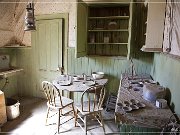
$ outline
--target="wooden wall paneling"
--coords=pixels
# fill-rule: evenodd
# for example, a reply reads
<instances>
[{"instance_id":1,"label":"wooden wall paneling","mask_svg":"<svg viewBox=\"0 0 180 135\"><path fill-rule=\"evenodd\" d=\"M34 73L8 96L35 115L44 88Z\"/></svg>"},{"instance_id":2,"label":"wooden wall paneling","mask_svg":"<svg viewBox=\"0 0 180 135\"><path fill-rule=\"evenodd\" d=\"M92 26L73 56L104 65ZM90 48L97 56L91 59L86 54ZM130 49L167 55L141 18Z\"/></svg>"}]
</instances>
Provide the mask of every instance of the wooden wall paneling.
<instances>
[{"instance_id":1,"label":"wooden wall paneling","mask_svg":"<svg viewBox=\"0 0 180 135\"><path fill-rule=\"evenodd\" d=\"M36 66L33 63L34 59L33 57L33 53L32 49L18 49L17 52L17 63L18 67L20 67L24 69L18 76L17 83L17 87L19 95L20 96L33 96L34 90L36 89L35 82L36 74L33 73L36 71L32 69Z\"/></svg>"},{"instance_id":2,"label":"wooden wall paneling","mask_svg":"<svg viewBox=\"0 0 180 135\"><path fill-rule=\"evenodd\" d=\"M64 71L67 73L71 73L74 74L75 72L75 62L74 57L75 53L73 52L76 50L69 48L68 47L67 52L69 57L67 57L67 61L68 65L67 63L68 71Z\"/></svg>"},{"instance_id":3,"label":"wooden wall paneling","mask_svg":"<svg viewBox=\"0 0 180 135\"><path fill-rule=\"evenodd\" d=\"M164 86L167 90L168 94L167 96L168 102L172 110L176 112L178 114L180 114L179 97L180 97L179 84L180 76L180 72L179 67L180 69L180 64L179 60L171 58L170 58L166 55L165 54L161 54L155 53L153 66L152 67L152 74L151 74L154 79L160 83L160 85Z\"/></svg>"},{"instance_id":4,"label":"wooden wall paneling","mask_svg":"<svg viewBox=\"0 0 180 135\"><path fill-rule=\"evenodd\" d=\"M72 52L71 54L71 52L72 50L68 48L67 49L67 69L71 75L72 74L74 73L73 68L74 70L73 65L73 59L71 57ZM66 70L65 72L67 72Z\"/></svg>"},{"instance_id":5,"label":"wooden wall paneling","mask_svg":"<svg viewBox=\"0 0 180 135\"><path fill-rule=\"evenodd\" d=\"M62 20L58 20L56 21L54 20L53 22L49 22L51 23L50 28L50 70L52 71L56 71L58 66L62 67L62 42L63 41L58 39L60 38L62 39Z\"/></svg>"},{"instance_id":6,"label":"wooden wall paneling","mask_svg":"<svg viewBox=\"0 0 180 135\"><path fill-rule=\"evenodd\" d=\"M39 44L38 49L39 51L38 56L39 62L38 60L39 66L39 70L47 70L47 46L46 37L47 39L46 34L46 24L40 22L38 26L37 41L38 39L37 43Z\"/></svg>"}]
</instances>

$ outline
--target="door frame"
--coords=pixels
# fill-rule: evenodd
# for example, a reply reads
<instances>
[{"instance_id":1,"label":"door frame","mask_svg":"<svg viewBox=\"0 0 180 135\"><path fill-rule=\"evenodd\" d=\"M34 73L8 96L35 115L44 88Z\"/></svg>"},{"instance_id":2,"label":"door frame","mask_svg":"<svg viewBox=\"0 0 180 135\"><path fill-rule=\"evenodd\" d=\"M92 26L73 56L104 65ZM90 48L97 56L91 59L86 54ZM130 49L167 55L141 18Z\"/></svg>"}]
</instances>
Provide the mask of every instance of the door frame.
<instances>
[{"instance_id":1,"label":"door frame","mask_svg":"<svg viewBox=\"0 0 180 135\"><path fill-rule=\"evenodd\" d=\"M46 20L59 19L63 19L63 35L62 33L63 41L62 46L63 50L62 59L62 64L64 67L66 73L67 71L67 55L68 41L69 37L68 34L69 36L68 30L69 18L69 14L67 13L59 13L55 14L50 14L36 15L35 17L37 21L40 20Z\"/></svg>"},{"instance_id":2,"label":"door frame","mask_svg":"<svg viewBox=\"0 0 180 135\"><path fill-rule=\"evenodd\" d=\"M63 19L63 23L62 28L63 26L62 40L63 38L62 45L62 65L64 66L65 70L66 73L67 71L67 55L68 39L68 32L69 18L69 14L67 13L60 13L56 14L48 14L36 15L35 17L37 21L42 20L48 20L59 19ZM36 59L36 44L35 39L36 41L36 36L34 32L32 30L31 35L32 47L34 59ZM37 97L37 90L39 90L38 81L36 76L34 82L35 86L35 90L33 90L33 96ZM35 74L37 73L35 68ZM37 67L37 66L38 65L34 66Z\"/></svg>"}]
</instances>

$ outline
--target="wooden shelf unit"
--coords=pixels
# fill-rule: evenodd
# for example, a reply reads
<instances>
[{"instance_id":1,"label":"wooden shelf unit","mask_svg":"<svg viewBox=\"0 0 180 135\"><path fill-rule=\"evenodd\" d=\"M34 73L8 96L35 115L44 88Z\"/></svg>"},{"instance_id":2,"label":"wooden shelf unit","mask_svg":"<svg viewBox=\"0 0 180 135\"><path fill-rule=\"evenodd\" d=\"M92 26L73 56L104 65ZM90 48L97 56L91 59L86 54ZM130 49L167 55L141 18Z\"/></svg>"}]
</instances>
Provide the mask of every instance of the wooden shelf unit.
<instances>
[{"instance_id":1,"label":"wooden shelf unit","mask_svg":"<svg viewBox=\"0 0 180 135\"><path fill-rule=\"evenodd\" d=\"M129 37L130 31L130 26L129 26L131 19L130 7L130 3L125 5L123 4L119 4L115 6L109 5L111 6L105 6L101 5L95 6L90 6L88 9L88 28L87 33L88 31L87 44L87 54L89 55L93 55L98 56L96 55L103 56L128 56L130 47L128 47L130 43Z\"/></svg>"}]
</instances>

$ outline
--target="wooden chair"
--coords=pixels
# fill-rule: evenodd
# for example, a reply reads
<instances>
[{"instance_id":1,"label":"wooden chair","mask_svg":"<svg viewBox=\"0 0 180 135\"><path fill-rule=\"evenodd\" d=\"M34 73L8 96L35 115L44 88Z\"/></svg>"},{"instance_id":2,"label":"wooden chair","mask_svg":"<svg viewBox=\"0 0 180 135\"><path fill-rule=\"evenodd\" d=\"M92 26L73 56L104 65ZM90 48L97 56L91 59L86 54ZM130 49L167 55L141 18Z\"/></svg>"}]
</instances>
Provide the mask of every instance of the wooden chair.
<instances>
[{"instance_id":1,"label":"wooden chair","mask_svg":"<svg viewBox=\"0 0 180 135\"><path fill-rule=\"evenodd\" d=\"M58 112L58 132L59 134L60 126L61 125L70 120L73 118L74 118L75 113L74 108L74 101L68 98L61 96L61 95L58 89L53 85L49 82L47 81L43 81L42 83L42 87L44 92L46 96L48 101L47 102L48 110L47 108L46 124L47 125L48 118L52 117L53 116L49 116L50 111L52 111L57 110L56 115ZM61 116L65 116L70 113L72 113L73 111L73 117L62 123L60 123L60 118ZM66 108L70 108L71 109L67 111L67 110L65 111ZM65 113L62 112L66 111L65 112Z\"/></svg>"},{"instance_id":2,"label":"wooden chair","mask_svg":"<svg viewBox=\"0 0 180 135\"><path fill-rule=\"evenodd\" d=\"M102 128L105 134L105 130L102 116L101 111L103 110L102 106L105 95L105 87L103 86L94 86L92 87L91 87L82 93L81 100L81 101L80 105L76 105L76 109L77 109L75 117L75 126L77 126L77 124L84 130L86 135L87 135L87 130L88 132L87 125L87 117L89 117L97 120ZM81 120L83 122L84 126L84 129L82 126L78 120Z\"/></svg>"}]
</instances>

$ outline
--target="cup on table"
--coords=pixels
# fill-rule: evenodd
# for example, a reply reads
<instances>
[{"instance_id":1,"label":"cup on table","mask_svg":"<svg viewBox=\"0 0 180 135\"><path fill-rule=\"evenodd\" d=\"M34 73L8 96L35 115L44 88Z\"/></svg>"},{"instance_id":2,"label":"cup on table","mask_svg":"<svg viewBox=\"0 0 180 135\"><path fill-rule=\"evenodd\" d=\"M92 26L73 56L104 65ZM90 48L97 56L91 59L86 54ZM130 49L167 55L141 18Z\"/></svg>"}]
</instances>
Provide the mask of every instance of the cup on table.
<instances>
[{"instance_id":1,"label":"cup on table","mask_svg":"<svg viewBox=\"0 0 180 135\"><path fill-rule=\"evenodd\" d=\"M73 80L76 81L80 80L79 79L79 77L75 75L74 77L73 75Z\"/></svg>"}]
</instances>

